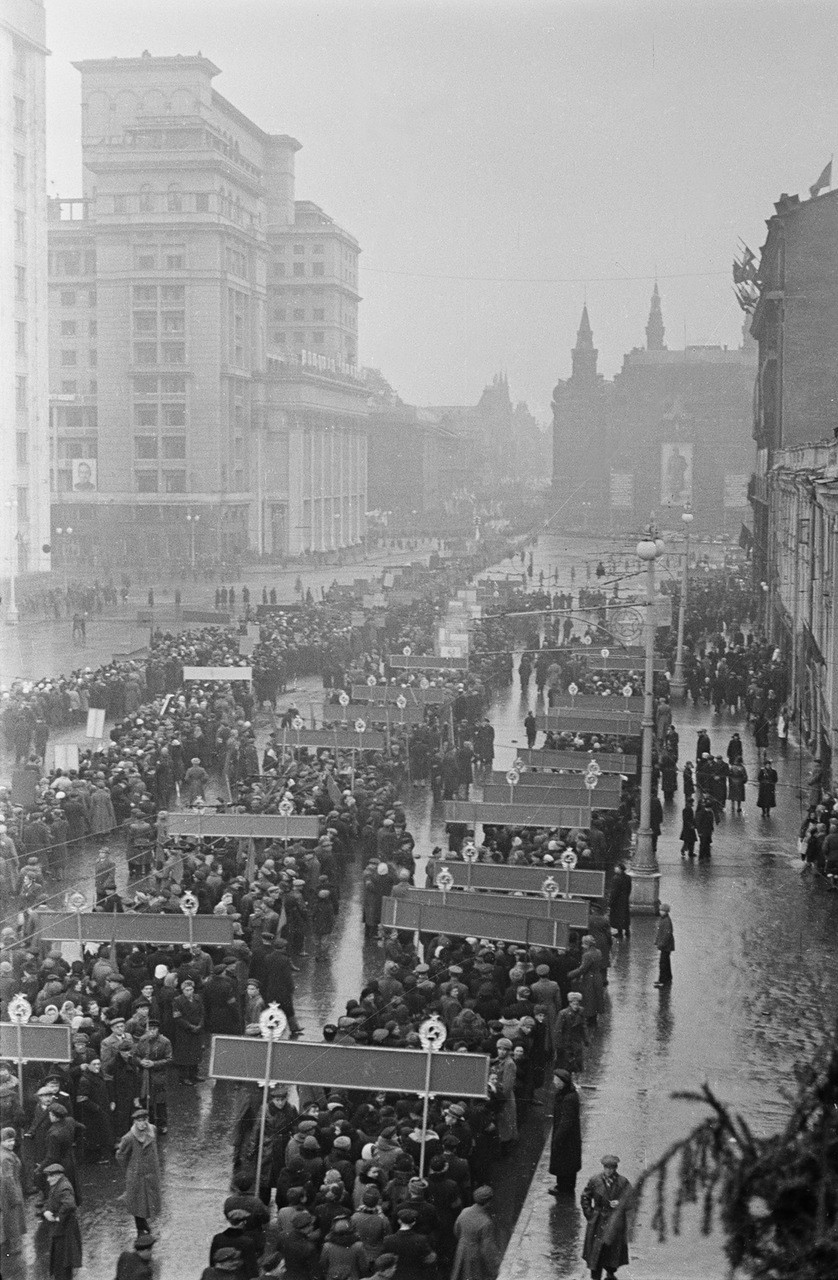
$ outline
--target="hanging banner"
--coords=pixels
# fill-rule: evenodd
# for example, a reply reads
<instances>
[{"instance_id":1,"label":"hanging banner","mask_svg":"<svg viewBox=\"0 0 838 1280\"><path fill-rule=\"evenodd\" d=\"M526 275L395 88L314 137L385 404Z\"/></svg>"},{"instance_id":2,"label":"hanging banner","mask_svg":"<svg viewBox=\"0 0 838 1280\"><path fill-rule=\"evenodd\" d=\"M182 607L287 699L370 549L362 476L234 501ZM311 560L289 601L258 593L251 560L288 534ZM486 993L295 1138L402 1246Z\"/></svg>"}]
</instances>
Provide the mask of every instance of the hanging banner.
<instances>
[{"instance_id":1,"label":"hanging banner","mask_svg":"<svg viewBox=\"0 0 838 1280\"><path fill-rule=\"evenodd\" d=\"M634 505L633 493L634 483L634 474L611 471L610 476L610 504L613 509L631 509Z\"/></svg>"},{"instance_id":2,"label":"hanging banner","mask_svg":"<svg viewBox=\"0 0 838 1280\"><path fill-rule=\"evenodd\" d=\"M749 476L744 473L726 473L724 477L724 505L725 509L744 508L748 505L747 495Z\"/></svg>"},{"instance_id":3,"label":"hanging banner","mask_svg":"<svg viewBox=\"0 0 838 1280\"><path fill-rule=\"evenodd\" d=\"M662 506L679 507L691 506L693 494L693 443L672 442L661 444L661 496L660 501Z\"/></svg>"}]
</instances>

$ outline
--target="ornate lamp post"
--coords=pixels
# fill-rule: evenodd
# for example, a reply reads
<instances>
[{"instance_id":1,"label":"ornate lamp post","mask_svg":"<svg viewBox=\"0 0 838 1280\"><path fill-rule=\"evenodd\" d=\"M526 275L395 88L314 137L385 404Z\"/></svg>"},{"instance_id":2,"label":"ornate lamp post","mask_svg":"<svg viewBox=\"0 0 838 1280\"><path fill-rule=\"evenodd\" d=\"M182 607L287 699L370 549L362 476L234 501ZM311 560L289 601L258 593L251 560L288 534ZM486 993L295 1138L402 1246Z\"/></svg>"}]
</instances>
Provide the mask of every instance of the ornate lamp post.
<instances>
[{"instance_id":1,"label":"ornate lamp post","mask_svg":"<svg viewBox=\"0 0 838 1280\"><path fill-rule=\"evenodd\" d=\"M683 648L685 616L688 590L690 526L694 518L690 510L685 510L681 516L685 532L685 548L682 572L681 590L678 621L676 657L671 688L673 697L683 698L686 690L683 668Z\"/></svg>"},{"instance_id":2,"label":"ornate lamp post","mask_svg":"<svg viewBox=\"0 0 838 1280\"><path fill-rule=\"evenodd\" d=\"M6 620L8 625L16 625L19 621L19 612L17 607L15 590L16 584L18 539L17 518L17 503L14 499L4 503L9 513L9 593Z\"/></svg>"},{"instance_id":3,"label":"ornate lamp post","mask_svg":"<svg viewBox=\"0 0 838 1280\"><path fill-rule=\"evenodd\" d=\"M200 514L194 513L187 511L186 516L190 533L190 559L191 569L194 575L196 560L196 554L195 541L196 527L200 520Z\"/></svg>"},{"instance_id":4,"label":"ornate lamp post","mask_svg":"<svg viewBox=\"0 0 838 1280\"><path fill-rule=\"evenodd\" d=\"M653 695L655 628L655 562L666 549L653 521L637 545L637 556L646 565L645 656L644 700L642 724L642 751L640 817L635 855L630 873L633 881L632 904L638 911L658 913L660 872L653 844L651 825L652 759L654 727L654 700Z\"/></svg>"},{"instance_id":5,"label":"ornate lamp post","mask_svg":"<svg viewBox=\"0 0 838 1280\"><path fill-rule=\"evenodd\" d=\"M68 571L69 539L71 538L73 531L72 527L57 527L55 531L58 537L61 550L61 560L63 571L64 587L65 597L68 589Z\"/></svg>"}]
</instances>

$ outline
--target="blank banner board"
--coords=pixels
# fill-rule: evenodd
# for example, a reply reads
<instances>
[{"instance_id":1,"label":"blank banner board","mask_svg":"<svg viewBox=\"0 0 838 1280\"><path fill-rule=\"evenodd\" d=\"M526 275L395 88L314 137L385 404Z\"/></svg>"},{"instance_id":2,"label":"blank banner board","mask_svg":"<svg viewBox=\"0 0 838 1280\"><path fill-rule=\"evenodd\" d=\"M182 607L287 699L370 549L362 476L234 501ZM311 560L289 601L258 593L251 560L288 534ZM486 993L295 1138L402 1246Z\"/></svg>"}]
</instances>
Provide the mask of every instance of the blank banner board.
<instances>
[{"instance_id":1,"label":"blank banner board","mask_svg":"<svg viewBox=\"0 0 838 1280\"><path fill-rule=\"evenodd\" d=\"M518 897L512 894L470 893L462 889L444 894L437 889L413 889L403 896L405 900L432 907L441 906L454 907L460 910L476 910L499 914L560 921L574 928L587 928L589 920L589 907L586 900L564 898L548 899L541 896Z\"/></svg>"},{"instance_id":2,"label":"blank banner board","mask_svg":"<svg viewBox=\"0 0 838 1280\"><path fill-rule=\"evenodd\" d=\"M429 906L412 902L404 898L385 898L382 902L382 923L387 927L449 936L486 938L493 940L556 948L568 946L569 927L566 923L523 916L513 916L482 911L477 907L467 909L456 906Z\"/></svg>"},{"instance_id":3,"label":"blank banner board","mask_svg":"<svg viewBox=\"0 0 838 1280\"><path fill-rule=\"evenodd\" d=\"M404 696L408 705L422 706L431 705L446 705L454 699L446 689L435 688L424 689L409 687L402 688L396 685L378 685L374 686L360 685L353 685L351 689L352 701L360 703L382 703L395 704L398 698Z\"/></svg>"},{"instance_id":4,"label":"blank banner board","mask_svg":"<svg viewBox=\"0 0 838 1280\"><path fill-rule=\"evenodd\" d=\"M188 666L183 669L183 681L199 681L203 682L216 681L222 681L226 682L239 681L252 682L252 667L229 666L211 667L200 667Z\"/></svg>"},{"instance_id":5,"label":"blank banner board","mask_svg":"<svg viewBox=\"0 0 838 1280\"><path fill-rule=\"evenodd\" d=\"M166 827L168 836L177 836L276 839L284 840L318 839L320 831L320 819L316 816L291 815L287 818L281 815L255 814L215 814L184 812L168 813Z\"/></svg>"},{"instance_id":6,"label":"blank banner board","mask_svg":"<svg viewBox=\"0 0 838 1280\"><path fill-rule=\"evenodd\" d=\"M524 774L520 783L513 788L506 783L486 783L483 788L483 802L488 803L536 804L547 803L561 806L568 805L586 808L591 804L598 809L619 809L620 797L620 785L618 779L615 787L600 777L598 785L589 792L580 779L575 786L559 780L559 775L529 775L533 778L540 776L554 779L553 785L527 781L529 776Z\"/></svg>"},{"instance_id":7,"label":"blank banner board","mask_svg":"<svg viewBox=\"0 0 838 1280\"><path fill-rule=\"evenodd\" d=\"M558 702L552 703L547 710L554 713L566 711L593 711L599 713L612 714L616 712L636 712L639 716L642 712L643 695L633 695L628 698L615 695L604 696L596 695L579 695L573 698L566 694L562 694Z\"/></svg>"},{"instance_id":8,"label":"blank banner board","mask_svg":"<svg viewBox=\"0 0 838 1280\"><path fill-rule=\"evenodd\" d=\"M592 761L596 761L603 773L623 774L629 776L636 772L637 756L618 753L605 753L595 752L591 754L572 751L556 751L545 749L527 749L519 752L520 757L524 762L528 769L547 770L557 770L569 772L585 772ZM493 781L503 780L504 774L493 775Z\"/></svg>"},{"instance_id":9,"label":"blank banner board","mask_svg":"<svg viewBox=\"0 0 838 1280\"><path fill-rule=\"evenodd\" d=\"M394 669L423 670L451 670L466 671L468 667L468 658L451 656L435 655L392 655L387 658L387 665Z\"/></svg>"},{"instance_id":10,"label":"blank banner board","mask_svg":"<svg viewBox=\"0 0 838 1280\"><path fill-rule=\"evenodd\" d=\"M380 1048L282 1040L274 1042L271 1051L270 1080L292 1084L304 1084L327 1088L343 1088L420 1094L424 1092L427 1057L422 1050ZM481 1054L463 1054L441 1051L432 1055L430 1092L438 1095L485 1098L487 1094L489 1057ZM269 1046L267 1040L215 1035L212 1040L209 1076L218 1079L265 1081Z\"/></svg>"},{"instance_id":11,"label":"blank banner board","mask_svg":"<svg viewBox=\"0 0 838 1280\"><path fill-rule=\"evenodd\" d=\"M285 744L295 748L369 751L382 751L385 746L385 733L377 731L366 731L361 734L348 727L332 729L305 729L298 731L291 729L285 731Z\"/></svg>"},{"instance_id":12,"label":"blank banner board","mask_svg":"<svg viewBox=\"0 0 838 1280\"><path fill-rule=\"evenodd\" d=\"M545 732L550 731L557 733L568 731L585 734L628 736L639 736L642 725L640 714L562 709L536 716L537 729Z\"/></svg>"},{"instance_id":13,"label":"blank banner board","mask_svg":"<svg viewBox=\"0 0 838 1280\"><path fill-rule=\"evenodd\" d=\"M477 823L513 827L558 828L589 827L592 810L587 806L558 806L550 803L510 804L450 801L445 803L444 814L446 823L457 822L473 826ZM597 808L594 801L593 810Z\"/></svg>"},{"instance_id":14,"label":"blank banner board","mask_svg":"<svg viewBox=\"0 0 838 1280\"><path fill-rule=\"evenodd\" d=\"M190 936L190 919L184 914L130 913L80 913L38 912L37 925L43 939L50 941L78 941L80 936L83 942L98 943L122 942L133 943L147 942L161 944L189 944L191 938L196 943L214 946L229 946L234 938L233 920L230 916L196 915L191 918L192 931Z\"/></svg>"},{"instance_id":15,"label":"blank banner board","mask_svg":"<svg viewBox=\"0 0 838 1280\"><path fill-rule=\"evenodd\" d=\"M58 1062L71 1062L70 1027L65 1024L44 1024L32 1023L19 1026L4 1021L0 1026L0 1059L15 1059L19 1057L25 1061Z\"/></svg>"},{"instance_id":16,"label":"blank banner board","mask_svg":"<svg viewBox=\"0 0 838 1280\"><path fill-rule=\"evenodd\" d=\"M516 893L539 893L545 878L552 877L558 883L561 893L575 897L600 898L605 894L605 872L583 869L575 869L568 872L558 866L550 868L487 863L468 864L458 861L444 861L440 864L449 871L457 888L487 889L499 892Z\"/></svg>"},{"instance_id":17,"label":"blank banner board","mask_svg":"<svg viewBox=\"0 0 838 1280\"><path fill-rule=\"evenodd\" d=\"M346 719L344 719L344 710L334 704L325 704L322 710L322 719L324 723L336 723L345 724L347 728L351 728L355 718L361 718L368 724L396 726L400 724L415 725L425 723L425 707L410 704L404 708L398 708L390 702L349 706L345 710Z\"/></svg>"}]
</instances>

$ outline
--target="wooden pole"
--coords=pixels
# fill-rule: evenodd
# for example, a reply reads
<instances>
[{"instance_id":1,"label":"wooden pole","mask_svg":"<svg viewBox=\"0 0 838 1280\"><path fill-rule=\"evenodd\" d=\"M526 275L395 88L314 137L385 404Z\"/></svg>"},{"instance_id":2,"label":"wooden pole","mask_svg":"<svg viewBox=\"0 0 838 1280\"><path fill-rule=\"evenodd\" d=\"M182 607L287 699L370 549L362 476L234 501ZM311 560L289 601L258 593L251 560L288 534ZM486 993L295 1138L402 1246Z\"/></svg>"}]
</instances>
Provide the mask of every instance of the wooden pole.
<instances>
[{"instance_id":1,"label":"wooden pole","mask_svg":"<svg viewBox=\"0 0 838 1280\"><path fill-rule=\"evenodd\" d=\"M422 1133L421 1137L420 1156L419 1177L423 1179L424 1173L426 1146L426 1136L428 1121L430 1089L433 1054L433 1048L429 1046L426 1057L426 1065L425 1084L423 1100Z\"/></svg>"},{"instance_id":2,"label":"wooden pole","mask_svg":"<svg viewBox=\"0 0 838 1280\"><path fill-rule=\"evenodd\" d=\"M265 1079L263 1085L257 1160L254 1188L254 1194L258 1195L261 1182L261 1172L263 1160L266 1119L271 1073L273 1044L274 1038L272 1034L268 1038L266 1069Z\"/></svg>"}]
</instances>

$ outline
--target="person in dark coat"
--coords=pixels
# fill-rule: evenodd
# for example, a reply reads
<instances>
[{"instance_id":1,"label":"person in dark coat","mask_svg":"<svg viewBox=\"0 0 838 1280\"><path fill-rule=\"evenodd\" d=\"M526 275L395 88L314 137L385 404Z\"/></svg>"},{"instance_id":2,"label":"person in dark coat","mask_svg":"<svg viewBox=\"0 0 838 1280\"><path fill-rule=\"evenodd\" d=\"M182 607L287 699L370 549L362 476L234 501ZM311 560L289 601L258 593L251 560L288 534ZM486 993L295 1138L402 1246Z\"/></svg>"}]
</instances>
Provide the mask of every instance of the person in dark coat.
<instances>
[{"instance_id":1,"label":"person in dark coat","mask_svg":"<svg viewBox=\"0 0 838 1280\"><path fill-rule=\"evenodd\" d=\"M715 827L715 816L711 802L701 799L695 814L695 826L699 844L699 858L710 858L713 834Z\"/></svg>"},{"instance_id":2,"label":"person in dark coat","mask_svg":"<svg viewBox=\"0 0 838 1280\"><path fill-rule=\"evenodd\" d=\"M156 1242L156 1237L148 1233L141 1233L135 1238L132 1249L123 1251L119 1256L114 1280L152 1280L154 1273L154 1264L152 1256L153 1247Z\"/></svg>"},{"instance_id":3,"label":"person in dark coat","mask_svg":"<svg viewBox=\"0 0 838 1280\"><path fill-rule=\"evenodd\" d=\"M574 1195L577 1175L582 1166L582 1147L579 1096L569 1072L558 1068L553 1075L555 1090L549 1171L556 1177L555 1187L550 1189L550 1195Z\"/></svg>"},{"instance_id":4,"label":"person in dark coat","mask_svg":"<svg viewBox=\"0 0 838 1280\"><path fill-rule=\"evenodd\" d=\"M324 888L319 890L313 905L311 915L311 927L315 942L315 955L317 959L325 958L328 952L328 939L334 927L335 921L335 911L331 893L329 889Z\"/></svg>"},{"instance_id":5,"label":"person in dark coat","mask_svg":"<svg viewBox=\"0 0 838 1280\"><path fill-rule=\"evenodd\" d=\"M617 938L630 938L630 900L632 889L632 882L623 863L619 863L615 868L609 898L609 917L611 927L616 930Z\"/></svg>"},{"instance_id":6,"label":"person in dark coat","mask_svg":"<svg viewBox=\"0 0 838 1280\"><path fill-rule=\"evenodd\" d=\"M678 777L676 759L665 749L660 758L661 783L665 802L670 803L677 789L677 781Z\"/></svg>"},{"instance_id":7,"label":"person in dark coat","mask_svg":"<svg viewBox=\"0 0 838 1280\"><path fill-rule=\"evenodd\" d=\"M660 914L655 937L655 945L659 953L659 970L658 979L654 986L664 988L671 986L672 982L671 955L675 948L674 930L670 914L671 907L666 903L660 903Z\"/></svg>"},{"instance_id":8,"label":"person in dark coat","mask_svg":"<svg viewBox=\"0 0 838 1280\"><path fill-rule=\"evenodd\" d=\"M730 764L729 773L729 796L732 812L741 815L742 811L742 805L745 800L745 788L748 781L747 772L741 758L737 758Z\"/></svg>"},{"instance_id":9,"label":"person in dark coat","mask_svg":"<svg viewBox=\"0 0 838 1280\"><path fill-rule=\"evenodd\" d=\"M83 1130L83 1126L73 1119L64 1105L55 1101L50 1107L50 1126L46 1136L44 1163L44 1174L50 1165L60 1165L72 1188L76 1204L80 1204L80 1198L75 1158L75 1144L77 1132Z\"/></svg>"},{"instance_id":10,"label":"person in dark coat","mask_svg":"<svg viewBox=\"0 0 838 1280\"><path fill-rule=\"evenodd\" d=\"M82 1266L82 1240L77 1218L77 1203L72 1186L61 1165L54 1163L43 1169L48 1186L48 1192L44 1210L44 1218L51 1226L49 1264L51 1280L72 1280L73 1271Z\"/></svg>"},{"instance_id":11,"label":"person in dark coat","mask_svg":"<svg viewBox=\"0 0 838 1280\"><path fill-rule=\"evenodd\" d=\"M776 787L778 779L777 771L773 767L772 762L766 757L757 775L758 791L757 804L764 818L769 817L771 811L776 805Z\"/></svg>"},{"instance_id":12,"label":"person in dark coat","mask_svg":"<svg viewBox=\"0 0 838 1280\"><path fill-rule=\"evenodd\" d=\"M214 1034L231 1035L241 1035L242 1031L240 1006L236 984L232 981L223 964L214 966L213 974L204 985L201 994L205 1009L207 1031Z\"/></svg>"},{"instance_id":13,"label":"person in dark coat","mask_svg":"<svg viewBox=\"0 0 838 1280\"><path fill-rule=\"evenodd\" d=\"M173 1063L179 1069L181 1084L192 1086L198 1082L198 1069L202 1054L202 1035L205 1019L204 1003L195 992L195 983L189 978L181 983L181 993L173 1002L174 1033L173 1054Z\"/></svg>"},{"instance_id":14,"label":"person in dark coat","mask_svg":"<svg viewBox=\"0 0 838 1280\"><path fill-rule=\"evenodd\" d=\"M292 1035L298 1035L301 1031L294 1009L294 985L292 965L286 953L287 945L284 939L278 939L266 957L262 974L262 994L267 1004L276 1002L287 1016Z\"/></svg>"},{"instance_id":15,"label":"person in dark coat","mask_svg":"<svg viewBox=\"0 0 838 1280\"><path fill-rule=\"evenodd\" d=\"M97 1058L90 1062L80 1076L76 1096L76 1109L85 1127L84 1146L86 1156L93 1161L104 1164L109 1163L115 1142L115 1136L111 1119L110 1102L107 1085L101 1071L101 1061Z\"/></svg>"},{"instance_id":16,"label":"person in dark coat","mask_svg":"<svg viewBox=\"0 0 838 1280\"><path fill-rule=\"evenodd\" d=\"M617 1172L619 1157L611 1155L602 1156L603 1172L590 1179L581 1196L581 1205L587 1224L583 1253L583 1258L590 1268L592 1280L601 1280L604 1271L607 1280L615 1276L618 1268L629 1263L627 1214L631 1183Z\"/></svg>"},{"instance_id":17,"label":"person in dark coat","mask_svg":"<svg viewBox=\"0 0 838 1280\"><path fill-rule=\"evenodd\" d=\"M416 1230L417 1214L414 1209L404 1205L398 1212L397 1217L399 1228L395 1233L385 1237L382 1243L382 1254L395 1254L399 1259L394 1280L426 1280L433 1274L430 1270L436 1260L436 1256L427 1237Z\"/></svg>"}]
</instances>

